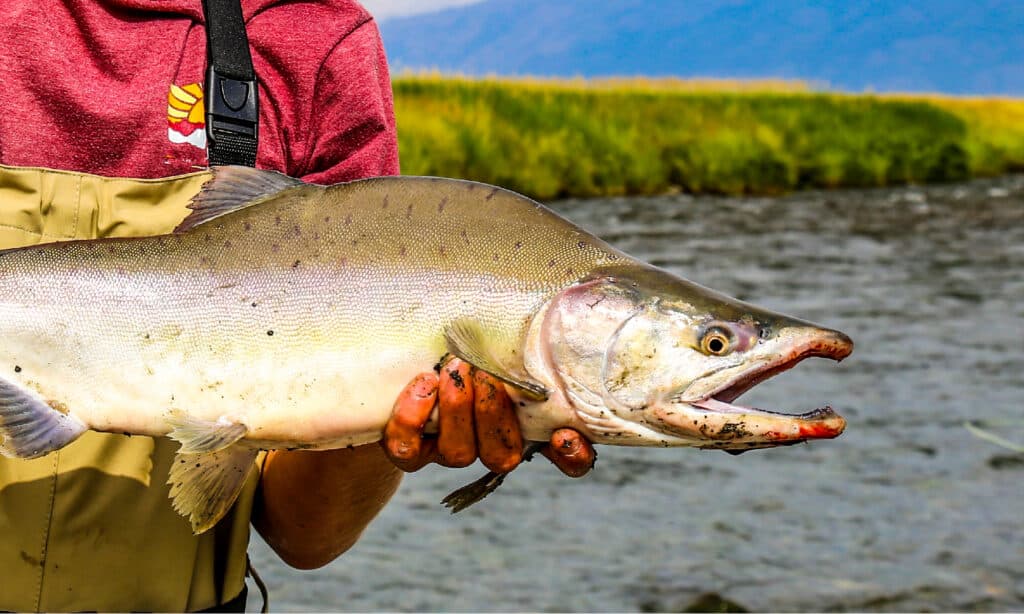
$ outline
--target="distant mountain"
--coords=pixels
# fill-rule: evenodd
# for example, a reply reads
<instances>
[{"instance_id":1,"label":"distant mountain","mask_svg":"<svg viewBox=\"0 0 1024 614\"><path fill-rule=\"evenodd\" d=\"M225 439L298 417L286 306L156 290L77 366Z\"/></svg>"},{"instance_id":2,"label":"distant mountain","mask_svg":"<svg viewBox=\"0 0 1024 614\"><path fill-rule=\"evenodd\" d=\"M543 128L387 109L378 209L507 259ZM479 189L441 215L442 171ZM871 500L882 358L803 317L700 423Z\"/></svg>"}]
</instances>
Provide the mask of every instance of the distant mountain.
<instances>
[{"instance_id":1,"label":"distant mountain","mask_svg":"<svg viewBox=\"0 0 1024 614\"><path fill-rule=\"evenodd\" d=\"M1024 95L1024 0L937 0L915 3L898 0L825 0L813 3L800 0L608 0L491 0L431 14L382 20L381 28L391 63L396 68L434 68L471 74L574 76L631 75L742 78L788 78L822 82L833 89Z\"/></svg>"}]
</instances>

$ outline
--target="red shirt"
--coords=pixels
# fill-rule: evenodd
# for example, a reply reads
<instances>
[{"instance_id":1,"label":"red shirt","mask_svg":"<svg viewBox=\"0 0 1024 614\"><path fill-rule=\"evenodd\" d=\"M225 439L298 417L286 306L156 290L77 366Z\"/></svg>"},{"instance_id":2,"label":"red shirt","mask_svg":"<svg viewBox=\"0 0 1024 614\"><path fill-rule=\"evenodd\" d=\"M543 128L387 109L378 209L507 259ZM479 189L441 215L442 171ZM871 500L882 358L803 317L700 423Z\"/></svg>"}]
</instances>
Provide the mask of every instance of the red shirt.
<instances>
[{"instance_id":1,"label":"red shirt","mask_svg":"<svg viewBox=\"0 0 1024 614\"><path fill-rule=\"evenodd\" d=\"M0 163L15 166L42 166L114 176L155 178L187 173L207 166L201 90L205 72L206 40L200 0L66 0L62 1L5 1L0 6ZM281 2L277 0L241 0L259 86L260 126L257 166L277 170L314 182L331 183L369 176L398 173L398 156L390 81L379 32L370 15L355 0L329 0L318 2Z\"/></svg>"}]
</instances>

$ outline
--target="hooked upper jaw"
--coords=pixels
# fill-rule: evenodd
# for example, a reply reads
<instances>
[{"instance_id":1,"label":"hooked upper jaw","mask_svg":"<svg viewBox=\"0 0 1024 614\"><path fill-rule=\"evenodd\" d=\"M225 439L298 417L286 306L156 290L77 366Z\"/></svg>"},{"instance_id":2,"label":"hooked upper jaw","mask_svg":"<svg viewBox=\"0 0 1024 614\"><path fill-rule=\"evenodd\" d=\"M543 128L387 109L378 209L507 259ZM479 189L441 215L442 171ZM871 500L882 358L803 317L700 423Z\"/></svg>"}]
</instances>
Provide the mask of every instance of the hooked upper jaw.
<instances>
[{"instance_id":1,"label":"hooked upper jaw","mask_svg":"<svg viewBox=\"0 0 1024 614\"><path fill-rule=\"evenodd\" d=\"M745 363L741 367L723 370L692 385L653 411L659 423L680 435L699 439L698 447L738 451L789 444L814 439L832 439L843 432L846 421L828 406L797 414L791 414L733 404L734 400L749 389L811 357L823 357L841 361L853 351L853 341L839 331L808 326L787 331L784 338L776 342L774 351L765 353L762 359Z\"/></svg>"}]
</instances>

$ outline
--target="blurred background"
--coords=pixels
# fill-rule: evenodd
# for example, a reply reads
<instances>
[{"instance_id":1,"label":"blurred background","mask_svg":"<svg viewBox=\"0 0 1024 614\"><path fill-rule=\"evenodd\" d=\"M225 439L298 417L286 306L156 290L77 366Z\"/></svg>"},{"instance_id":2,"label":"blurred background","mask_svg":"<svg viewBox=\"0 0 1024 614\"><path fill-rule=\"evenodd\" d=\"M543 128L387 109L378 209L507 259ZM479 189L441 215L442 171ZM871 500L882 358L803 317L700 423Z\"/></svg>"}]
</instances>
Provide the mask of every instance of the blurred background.
<instances>
[{"instance_id":1,"label":"blurred background","mask_svg":"<svg viewBox=\"0 0 1024 614\"><path fill-rule=\"evenodd\" d=\"M858 349L841 366L813 360L749 391L741 402L796 412L831 403L849 422L839 439L730 457L722 452L602 447L596 469L582 480L567 480L543 460L524 465L492 497L456 516L437 504L446 493L478 477L484 469L427 469L407 478L395 499L350 552L319 572L291 571L258 542L251 555L269 585L274 610L611 611L1017 611L1024 609L1024 280L1024 15L1024 3L1005 1L796 1L364 0L380 26L392 68L403 173L469 178L504 186L531 195L632 255L734 296L840 329L855 339Z\"/></svg>"}]
</instances>

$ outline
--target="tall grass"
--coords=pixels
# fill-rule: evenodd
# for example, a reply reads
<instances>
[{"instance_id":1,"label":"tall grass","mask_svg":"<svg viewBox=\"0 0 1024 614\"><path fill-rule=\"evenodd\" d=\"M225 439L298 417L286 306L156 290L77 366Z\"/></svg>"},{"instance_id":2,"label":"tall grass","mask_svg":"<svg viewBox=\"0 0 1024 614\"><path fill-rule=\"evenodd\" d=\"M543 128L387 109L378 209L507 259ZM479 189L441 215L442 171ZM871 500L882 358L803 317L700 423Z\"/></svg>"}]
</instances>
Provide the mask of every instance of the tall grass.
<instances>
[{"instance_id":1,"label":"tall grass","mask_svg":"<svg viewBox=\"0 0 1024 614\"><path fill-rule=\"evenodd\" d=\"M497 184L543 199L560 197L659 193L675 190L708 193L778 193L806 187L877 186L908 182L949 181L1024 169L1024 101L816 93L800 82L766 82L642 80L569 81L473 79L422 75L396 77L394 85L403 173L467 178Z\"/></svg>"}]
</instances>

